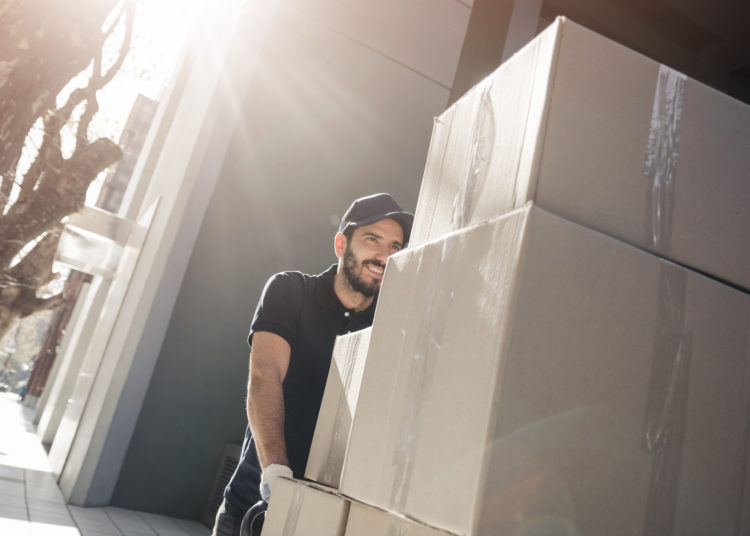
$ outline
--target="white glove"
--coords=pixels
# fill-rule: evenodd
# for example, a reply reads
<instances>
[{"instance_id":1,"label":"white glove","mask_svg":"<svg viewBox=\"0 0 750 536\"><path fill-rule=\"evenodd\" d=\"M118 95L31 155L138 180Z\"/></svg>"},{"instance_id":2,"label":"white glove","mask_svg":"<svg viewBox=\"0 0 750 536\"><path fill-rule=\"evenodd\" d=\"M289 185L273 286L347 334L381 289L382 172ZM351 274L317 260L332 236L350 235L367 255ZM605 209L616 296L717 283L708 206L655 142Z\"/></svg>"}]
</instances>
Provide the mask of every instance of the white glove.
<instances>
[{"instance_id":1,"label":"white glove","mask_svg":"<svg viewBox=\"0 0 750 536\"><path fill-rule=\"evenodd\" d=\"M288 466L279 464L270 464L262 470L260 486L260 491L262 499L267 503L269 502L271 494L271 490L277 478L280 477L293 478L292 470Z\"/></svg>"}]
</instances>

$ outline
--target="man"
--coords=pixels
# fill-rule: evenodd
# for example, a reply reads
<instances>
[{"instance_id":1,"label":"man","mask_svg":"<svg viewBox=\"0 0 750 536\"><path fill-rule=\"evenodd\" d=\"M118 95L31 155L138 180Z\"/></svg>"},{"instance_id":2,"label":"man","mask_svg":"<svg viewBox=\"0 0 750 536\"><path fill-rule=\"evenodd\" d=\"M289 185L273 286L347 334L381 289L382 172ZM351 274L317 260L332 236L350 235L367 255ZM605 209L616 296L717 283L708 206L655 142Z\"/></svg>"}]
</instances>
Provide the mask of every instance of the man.
<instances>
[{"instance_id":1,"label":"man","mask_svg":"<svg viewBox=\"0 0 750 536\"><path fill-rule=\"evenodd\" d=\"M279 476L303 477L328 372L335 336L370 327L387 257L403 248L409 237L413 216L403 210L390 195L381 193L355 200L344 215L334 240L334 247L338 262L321 274L312 276L296 272L284 272L274 275L266 284L250 328L249 342L251 347L247 407L249 422L238 466L224 493L224 501L218 512L213 535L218 536L237 536L244 512L261 499L268 501L275 481Z\"/></svg>"}]
</instances>

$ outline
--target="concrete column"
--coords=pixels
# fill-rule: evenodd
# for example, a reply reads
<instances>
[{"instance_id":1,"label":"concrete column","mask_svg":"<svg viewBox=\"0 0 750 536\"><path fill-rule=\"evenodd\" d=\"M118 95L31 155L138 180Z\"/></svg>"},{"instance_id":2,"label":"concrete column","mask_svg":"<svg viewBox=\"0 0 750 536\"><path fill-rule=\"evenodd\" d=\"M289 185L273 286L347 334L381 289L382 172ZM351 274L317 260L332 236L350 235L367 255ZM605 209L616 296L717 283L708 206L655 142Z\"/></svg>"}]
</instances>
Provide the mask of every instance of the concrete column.
<instances>
[{"instance_id":1,"label":"concrete column","mask_svg":"<svg viewBox=\"0 0 750 536\"><path fill-rule=\"evenodd\" d=\"M161 104L174 110L174 116L154 164L153 177L144 196L144 205L152 209L151 213L142 212L137 224L142 234L140 243L131 243L133 265L114 282L106 305L117 318L101 316L111 334L89 350L84 366L93 377L80 378L73 397L78 401L69 405L61 425L68 427L64 435L58 432L51 451L67 452L59 483L69 503L88 506L108 504L150 379L193 245L238 117L239 97L243 95L257 54L261 50L266 29L275 9L275 2L237 0L223 3L203 20L188 75L183 78L184 86L175 88L172 95L178 102ZM249 48L247 34L254 36Z\"/></svg>"},{"instance_id":2,"label":"concrete column","mask_svg":"<svg viewBox=\"0 0 750 536\"><path fill-rule=\"evenodd\" d=\"M536 36L542 4L542 0L514 0L511 17L506 36L501 59L501 63L508 59Z\"/></svg>"},{"instance_id":3,"label":"concrete column","mask_svg":"<svg viewBox=\"0 0 750 536\"><path fill-rule=\"evenodd\" d=\"M503 62L535 36L543 0L474 0L470 21L452 88L450 101L454 102L485 77L491 73Z\"/></svg>"},{"instance_id":4,"label":"concrete column","mask_svg":"<svg viewBox=\"0 0 750 536\"><path fill-rule=\"evenodd\" d=\"M109 281L97 277L91 283L87 284L78 301L71 323L72 328L66 336L64 345L58 358L59 370L54 374L54 378L44 391L44 403L37 407L39 418L37 433L44 445L51 445L56 434L66 408L68 400L71 396L82 364L83 359L95 328L109 287Z\"/></svg>"}]
</instances>

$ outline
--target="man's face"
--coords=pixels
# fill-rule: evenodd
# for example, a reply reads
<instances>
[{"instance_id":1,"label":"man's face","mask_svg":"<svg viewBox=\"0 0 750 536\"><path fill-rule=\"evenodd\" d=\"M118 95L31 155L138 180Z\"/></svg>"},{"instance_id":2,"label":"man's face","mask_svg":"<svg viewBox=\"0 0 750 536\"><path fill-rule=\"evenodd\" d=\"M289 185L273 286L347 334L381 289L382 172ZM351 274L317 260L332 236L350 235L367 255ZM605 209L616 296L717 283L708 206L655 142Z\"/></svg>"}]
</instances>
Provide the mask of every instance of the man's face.
<instances>
[{"instance_id":1,"label":"man's face","mask_svg":"<svg viewBox=\"0 0 750 536\"><path fill-rule=\"evenodd\" d=\"M403 248L403 231L401 227L394 219L384 219L370 225L356 228L346 246L343 257L343 273L353 290L368 297L373 296L379 291L387 257Z\"/></svg>"}]
</instances>

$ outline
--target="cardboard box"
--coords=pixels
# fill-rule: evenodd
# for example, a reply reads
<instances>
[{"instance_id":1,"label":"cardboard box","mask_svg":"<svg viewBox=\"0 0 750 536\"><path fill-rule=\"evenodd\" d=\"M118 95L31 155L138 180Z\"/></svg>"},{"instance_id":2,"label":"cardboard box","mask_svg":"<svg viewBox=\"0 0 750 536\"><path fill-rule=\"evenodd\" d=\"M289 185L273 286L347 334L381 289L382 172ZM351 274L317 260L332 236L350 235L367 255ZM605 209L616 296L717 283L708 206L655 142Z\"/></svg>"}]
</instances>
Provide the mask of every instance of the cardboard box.
<instances>
[{"instance_id":1,"label":"cardboard box","mask_svg":"<svg viewBox=\"0 0 750 536\"><path fill-rule=\"evenodd\" d=\"M335 490L326 490L302 481L280 478L274 484L262 532L263 536L343 536L349 508L349 501L335 493Z\"/></svg>"},{"instance_id":2,"label":"cardboard box","mask_svg":"<svg viewBox=\"0 0 750 536\"><path fill-rule=\"evenodd\" d=\"M305 472L306 478L338 489L352 421L355 411L372 328L367 329L337 337L334 346L332 359Z\"/></svg>"},{"instance_id":3,"label":"cardboard box","mask_svg":"<svg viewBox=\"0 0 750 536\"><path fill-rule=\"evenodd\" d=\"M500 218L392 256L386 270L341 483L342 494L459 534L495 535L530 533L606 535L617 534L736 534L741 517L748 431L750 296L598 232L570 222L535 207L526 207Z\"/></svg>"},{"instance_id":4,"label":"cardboard box","mask_svg":"<svg viewBox=\"0 0 750 536\"><path fill-rule=\"evenodd\" d=\"M379 509L356 502L351 502L345 534L347 536L452 536L448 533L413 521Z\"/></svg>"},{"instance_id":5,"label":"cardboard box","mask_svg":"<svg viewBox=\"0 0 750 536\"><path fill-rule=\"evenodd\" d=\"M414 246L520 207L532 200L541 208L750 290L750 146L750 107L567 20L561 18L456 103L436 121L410 242Z\"/></svg>"}]
</instances>

